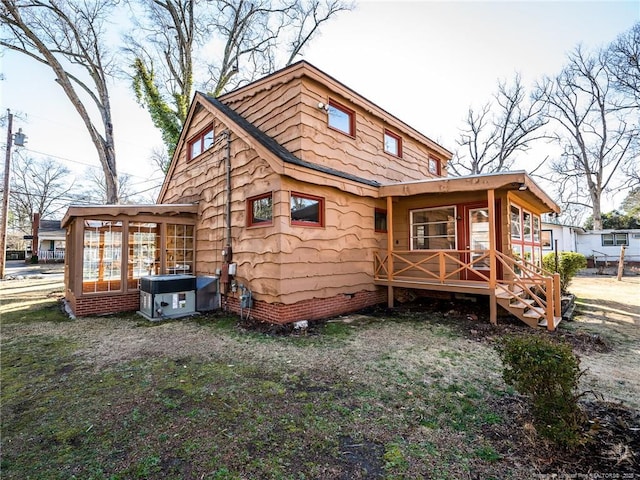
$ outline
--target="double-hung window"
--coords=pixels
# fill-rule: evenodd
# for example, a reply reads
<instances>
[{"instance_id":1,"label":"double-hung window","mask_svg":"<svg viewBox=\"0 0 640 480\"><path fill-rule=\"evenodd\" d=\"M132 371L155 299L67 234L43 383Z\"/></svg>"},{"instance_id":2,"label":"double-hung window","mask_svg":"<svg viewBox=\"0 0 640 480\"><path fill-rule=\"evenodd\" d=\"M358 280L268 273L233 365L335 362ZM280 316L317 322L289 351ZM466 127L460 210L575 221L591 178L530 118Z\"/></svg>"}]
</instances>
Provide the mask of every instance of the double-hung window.
<instances>
[{"instance_id":1,"label":"double-hung window","mask_svg":"<svg viewBox=\"0 0 640 480\"><path fill-rule=\"evenodd\" d=\"M628 233L609 233L607 234L602 234L601 236L602 246L624 246L628 245Z\"/></svg>"},{"instance_id":2,"label":"double-hung window","mask_svg":"<svg viewBox=\"0 0 640 480\"><path fill-rule=\"evenodd\" d=\"M453 207L444 207L416 210L411 211L411 250L436 249L456 249L456 209Z\"/></svg>"}]
</instances>

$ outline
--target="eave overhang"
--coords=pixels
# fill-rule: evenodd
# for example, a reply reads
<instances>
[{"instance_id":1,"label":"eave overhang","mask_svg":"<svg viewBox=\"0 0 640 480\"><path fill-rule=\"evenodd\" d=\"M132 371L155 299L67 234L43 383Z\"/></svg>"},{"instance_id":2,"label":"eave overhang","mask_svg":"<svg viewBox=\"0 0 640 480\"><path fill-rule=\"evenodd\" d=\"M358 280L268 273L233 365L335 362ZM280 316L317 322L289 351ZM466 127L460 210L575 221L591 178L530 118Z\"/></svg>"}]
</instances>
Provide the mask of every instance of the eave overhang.
<instances>
[{"instance_id":1,"label":"eave overhang","mask_svg":"<svg viewBox=\"0 0 640 480\"><path fill-rule=\"evenodd\" d=\"M535 201L543 206L546 212L560 213L560 207L523 171L515 171L490 174L484 174L456 177L450 177L403 182L382 185L378 188L380 198L389 197L405 197L424 194L444 194L449 193L494 190L512 190L526 199Z\"/></svg>"},{"instance_id":2,"label":"eave overhang","mask_svg":"<svg viewBox=\"0 0 640 480\"><path fill-rule=\"evenodd\" d=\"M167 216L186 215L195 217L198 212L198 204L146 204L142 205L94 205L70 206L62 220L61 226L66 227L75 218L83 218L99 216L103 217L132 216L140 215L163 216Z\"/></svg>"}]
</instances>

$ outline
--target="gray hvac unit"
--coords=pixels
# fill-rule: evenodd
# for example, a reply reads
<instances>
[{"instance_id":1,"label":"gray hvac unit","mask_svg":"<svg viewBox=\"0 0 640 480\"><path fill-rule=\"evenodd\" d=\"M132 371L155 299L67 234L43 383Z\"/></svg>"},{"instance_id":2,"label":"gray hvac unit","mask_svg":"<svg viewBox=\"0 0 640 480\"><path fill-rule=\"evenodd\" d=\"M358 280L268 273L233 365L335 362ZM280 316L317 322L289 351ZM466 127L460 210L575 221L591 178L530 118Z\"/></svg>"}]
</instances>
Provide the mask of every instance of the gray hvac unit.
<instances>
[{"instance_id":1,"label":"gray hvac unit","mask_svg":"<svg viewBox=\"0 0 640 480\"><path fill-rule=\"evenodd\" d=\"M196 313L196 277L192 275L154 275L140 278L140 308L139 313L150 320L159 320L171 318L178 318Z\"/></svg>"},{"instance_id":2,"label":"gray hvac unit","mask_svg":"<svg viewBox=\"0 0 640 480\"><path fill-rule=\"evenodd\" d=\"M217 276L198 276L196 280L196 308L198 312L210 311L219 309L218 278Z\"/></svg>"}]
</instances>

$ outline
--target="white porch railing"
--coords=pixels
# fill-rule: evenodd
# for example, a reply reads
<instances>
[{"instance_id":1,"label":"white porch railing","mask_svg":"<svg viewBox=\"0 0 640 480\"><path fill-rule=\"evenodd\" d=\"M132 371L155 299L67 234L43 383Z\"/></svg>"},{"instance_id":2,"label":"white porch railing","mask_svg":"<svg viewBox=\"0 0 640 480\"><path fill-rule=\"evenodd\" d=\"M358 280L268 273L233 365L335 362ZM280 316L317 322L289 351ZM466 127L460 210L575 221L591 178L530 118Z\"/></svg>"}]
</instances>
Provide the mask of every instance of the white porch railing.
<instances>
[{"instance_id":1,"label":"white porch railing","mask_svg":"<svg viewBox=\"0 0 640 480\"><path fill-rule=\"evenodd\" d=\"M38 250L38 262L52 262L56 261L57 262L65 260L65 250L54 250L56 251L48 250Z\"/></svg>"}]
</instances>

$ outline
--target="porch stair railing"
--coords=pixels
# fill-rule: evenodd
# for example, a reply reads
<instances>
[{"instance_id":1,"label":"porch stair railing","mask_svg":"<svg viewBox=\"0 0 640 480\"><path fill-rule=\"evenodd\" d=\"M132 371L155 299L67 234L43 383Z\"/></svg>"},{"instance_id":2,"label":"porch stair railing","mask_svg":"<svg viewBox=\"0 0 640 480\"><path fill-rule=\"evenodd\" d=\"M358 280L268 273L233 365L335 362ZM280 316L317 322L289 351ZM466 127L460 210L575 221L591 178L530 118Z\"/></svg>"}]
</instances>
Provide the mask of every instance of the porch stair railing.
<instances>
[{"instance_id":1,"label":"porch stair railing","mask_svg":"<svg viewBox=\"0 0 640 480\"><path fill-rule=\"evenodd\" d=\"M544 327L553 332L561 320L561 299L560 278L559 274L549 272L536 265L524 260L517 259L500 252L495 252L497 262L501 264L506 277L511 277L511 281L503 279L497 281L495 293L497 303L510 313L531 327Z\"/></svg>"},{"instance_id":2,"label":"porch stair railing","mask_svg":"<svg viewBox=\"0 0 640 480\"><path fill-rule=\"evenodd\" d=\"M374 252L374 279L402 287L414 288L417 284L429 289L429 285L447 286L468 286L477 288L478 293L488 294L505 310L531 327L544 327L551 331L555 330L561 319L560 279L558 273L554 274L524 260L515 258L497 251L445 250L430 250L421 252L411 251L391 251L394 268L390 275L388 268L389 252ZM492 263L502 269L502 279L493 279L481 268ZM468 272L472 272L474 280L464 280ZM490 290L492 283L496 288ZM495 254L495 261L490 257Z\"/></svg>"}]
</instances>

